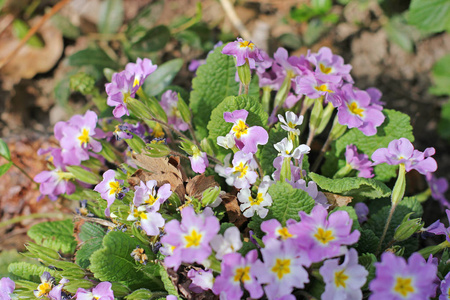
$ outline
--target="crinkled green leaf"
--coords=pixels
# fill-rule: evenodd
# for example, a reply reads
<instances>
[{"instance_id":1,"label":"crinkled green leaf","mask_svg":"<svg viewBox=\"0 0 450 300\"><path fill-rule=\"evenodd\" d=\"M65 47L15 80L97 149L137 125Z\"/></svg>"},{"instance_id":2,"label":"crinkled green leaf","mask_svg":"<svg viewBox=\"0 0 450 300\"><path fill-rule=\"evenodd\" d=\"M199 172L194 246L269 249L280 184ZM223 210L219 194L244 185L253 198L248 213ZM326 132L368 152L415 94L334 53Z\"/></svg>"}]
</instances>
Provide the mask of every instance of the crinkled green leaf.
<instances>
[{"instance_id":1,"label":"crinkled green leaf","mask_svg":"<svg viewBox=\"0 0 450 300\"><path fill-rule=\"evenodd\" d=\"M69 65L74 66L82 66L91 65L102 70L104 68L118 69L118 64L114 61L102 50L98 48L89 48L77 52L71 55L68 59Z\"/></svg>"},{"instance_id":2,"label":"crinkled green leaf","mask_svg":"<svg viewBox=\"0 0 450 300\"><path fill-rule=\"evenodd\" d=\"M45 271L49 272L52 276L56 277L56 271L50 269L46 267L38 265L25 262L13 262L15 263L11 263L8 267L8 272L9 272L18 277L21 279L27 280L35 282L40 282L40 277Z\"/></svg>"},{"instance_id":3,"label":"crinkled green leaf","mask_svg":"<svg viewBox=\"0 0 450 300\"><path fill-rule=\"evenodd\" d=\"M332 145L332 150L326 156L327 159L322 171L325 176L332 177L337 170L338 162L338 158L344 159L345 150L347 145L353 144L357 147L358 152L367 154L370 158L373 152L380 148L386 148L392 140L404 137L408 139L413 143L414 137L412 133L412 127L410 123L410 116L395 110L385 109L383 112L386 118L383 124L377 128L377 134L373 136L366 136L359 130L355 128L349 130ZM396 171L399 166L394 166L383 163L374 167L374 171L375 175L374 179L382 181L387 181L396 176Z\"/></svg>"},{"instance_id":4,"label":"crinkled green leaf","mask_svg":"<svg viewBox=\"0 0 450 300\"><path fill-rule=\"evenodd\" d=\"M362 288L363 290L368 288L368 285L371 280L375 278L375 273L376 269L374 265L377 261L377 259L375 255L371 253L365 253L361 255L360 255L358 259L358 263L364 267L369 273L365 284Z\"/></svg>"},{"instance_id":5,"label":"crinkled green leaf","mask_svg":"<svg viewBox=\"0 0 450 300\"><path fill-rule=\"evenodd\" d=\"M398 205L404 206L408 208L413 212L415 213L410 216L410 219L414 218L418 218L422 217L423 212L423 208L421 204L417 199L416 197L404 197Z\"/></svg>"},{"instance_id":6,"label":"crinkled green leaf","mask_svg":"<svg viewBox=\"0 0 450 300\"><path fill-rule=\"evenodd\" d=\"M356 246L358 253L374 253L376 250L378 246L379 242L379 238L372 230L365 228L364 228L360 230L360 237Z\"/></svg>"},{"instance_id":7,"label":"crinkled green leaf","mask_svg":"<svg viewBox=\"0 0 450 300\"><path fill-rule=\"evenodd\" d=\"M225 121L223 115L226 112L232 112L236 110L244 109L249 112L246 122L249 126L260 126L264 127L267 123L268 115L263 109L259 101L256 97L245 95L241 95L239 96L230 96L226 98L212 111L210 120L207 126L209 133L209 138L215 141L218 136L224 136L229 133L233 125L233 124Z\"/></svg>"},{"instance_id":8,"label":"crinkled green leaf","mask_svg":"<svg viewBox=\"0 0 450 300\"><path fill-rule=\"evenodd\" d=\"M409 23L418 27L419 29L430 32L440 32L445 30L450 31L450 0L412 0L410 6L409 10L408 19Z\"/></svg>"},{"instance_id":9,"label":"crinkled green leaf","mask_svg":"<svg viewBox=\"0 0 450 300\"><path fill-rule=\"evenodd\" d=\"M136 269L136 263L130 254L138 245L145 249L146 253L152 251L136 239L134 239L122 232L114 231L110 231L104 238L102 243L103 247L92 254L90 259L91 263L90 268L95 277L103 281L116 281L124 284L132 289L134 288L158 286L158 282L153 281L146 276L144 272Z\"/></svg>"},{"instance_id":10,"label":"crinkled green leaf","mask_svg":"<svg viewBox=\"0 0 450 300\"><path fill-rule=\"evenodd\" d=\"M72 220L68 219L69 220L59 221L43 222L32 226L28 231L27 235L37 243L54 250L59 251L70 254L74 252L77 244L75 239L73 235L74 226Z\"/></svg>"},{"instance_id":11,"label":"crinkled green leaf","mask_svg":"<svg viewBox=\"0 0 450 300\"><path fill-rule=\"evenodd\" d=\"M434 85L430 89L430 93L439 96L450 95L450 54L448 54L439 59L433 66L432 71L432 77Z\"/></svg>"},{"instance_id":12,"label":"crinkled green leaf","mask_svg":"<svg viewBox=\"0 0 450 300\"><path fill-rule=\"evenodd\" d=\"M97 25L100 33L107 34L113 34L117 32L122 25L124 17L124 9L122 0L106 0L101 3L99 15L99 21Z\"/></svg>"},{"instance_id":13,"label":"crinkled green leaf","mask_svg":"<svg viewBox=\"0 0 450 300\"><path fill-rule=\"evenodd\" d=\"M91 223L85 223L81 226L81 230L79 236L83 243L80 248L76 253L75 260L77 264L84 268L88 268L90 264L90 258L93 253L102 247L102 242L105 235L105 230L101 226Z\"/></svg>"},{"instance_id":14,"label":"crinkled green leaf","mask_svg":"<svg viewBox=\"0 0 450 300\"><path fill-rule=\"evenodd\" d=\"M287 137L287 133L277 123L269 132L269 139L266 145L262 146L261 151L258 152L258 157L265 175L271 175L275 170L273 163L274 159L278 156L278 151L274 148L274 144L280 142L283 138Z\"/></svg>"},{"instance_id":15,"label":"crinkled green leaf","mask_svg":"<svg viewBox=\"0 0 450 300\"><path fill-rule=\"evenodd\" d=\"M309 176L322 190L346 196L350 196L356 198L369 198L373 199L387 197L391 195L391 190L383 183L379 181L372 179L357 177L348 177L337 179L333 179L325 177L315 173L310 172Z\"/></svg>"},{"instance_id":16,"label":"crinkled green leaf","mask_svg":"<svg viewBox=\"0 0 450 300\"><path fill-rule=\"evenodd\" d=\"M95 285L94 284L92 281L85 279L73 279L68 282L68 283L64 285L64 289L71 293L75 294L77 292L78 288L90 289L91 288Z\"/></svg>"},{"instance_id":17,"label":"crinkled green leaf","mask_svg":"<svg viewBox=\"0 0 450 300\"><path fill-rule=\"evenodd\" d=\"M156 297L164 297L163 299L167 299L164 296L168 294L165 292L153 292L147 289L142 289L144 288L136 290L124 298L127 300L132 300L151 299L156 299Z\"/></svg>"},{"instance_id":18,"label":"crinkled green leaf","mask_svg":"<svg viewBox=\"0 0 450 300\"><path fill-rule=\"evenodd\" d=\"M161 93L166 87L170 85L172 81L183 65L183 59L179 58L178 59L174 59L159 65L155 72L151 74L146 80L143 87L146 94L150 96L155 96Z\"/></svg>"},{"instance_id":19,"label":"crinkled green leaf","mask_svg":"<svg viewBox=\"0 0 450 300\"><path fill-rule=\"evenodd\" d=\"M197 76L192 80L192 90L190 98L190 106L195 117L193 121L201 139L207 136L207 132L206 127L210 119L211 112L228 96L234 96L238 95L239 89L239 84L235 79L236 68L234 59L232 56L221 54L222 47L218 47L207 57L206 64L199 67L196 73ZM259 96L259 89L255 75L250 86L249 95Z\"/></svg>"},{"instance_id":20,"label":"crinkled green leaf","mask_svg":"<svg viewBox=\"0 0 450 300\"><path fill-rule=\"evenodd\" d=\"M167 291L169 295L173 295L177 297L179 299L181 299L181 297L179 296L177 288L174 285L169 276L167 272L164 268L160 268L160 276L162 281L164 285L165 290Z\"/></svg>"}]
</instances>

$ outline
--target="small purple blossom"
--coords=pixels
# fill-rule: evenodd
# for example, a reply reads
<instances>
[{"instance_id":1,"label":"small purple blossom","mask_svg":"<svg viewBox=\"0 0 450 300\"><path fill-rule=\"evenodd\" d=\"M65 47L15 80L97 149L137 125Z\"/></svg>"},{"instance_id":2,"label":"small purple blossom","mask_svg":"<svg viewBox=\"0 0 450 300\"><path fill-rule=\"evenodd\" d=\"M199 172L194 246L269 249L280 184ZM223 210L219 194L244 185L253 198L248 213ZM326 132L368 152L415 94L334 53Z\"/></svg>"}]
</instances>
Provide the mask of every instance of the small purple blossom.
<instances>
[{"instance_id":1,"label":"small purple blossom","mask_svg":"<svg viewBox=\"0 0 450 300\"><path fill-rule=\"evenodd\" d=\"M193 155L189 157L191 163L191 167L194 172L199 173L204 173L209 164L209 163L206 152L201 152L198 148L197 146L193 145L191 149L193 153Z\"/></svg>"},{"instance_id":2,"label":"small purple blossom","mask_svg":"<svg viewBox=\"0 0 450 300\"><path fill-rule=\"evenodd\" d=\"M431 192L432 198L438 201L441 205L441 207L445 207L450 208L450 203L446 197L445 198L445 194L449 188L449 184L446 178L443 177L439 178L435 177L431 172L426 175L426 179L430 188Z\"/></svg>"},{"instance_id":3,"label":"small purple blossom","mask_svg":"<svg viewBox=\"0 0 450 300\"><path fill-rule=\"evenodd\" d=\"M105 210L105 215L108 216L110 215L110 207L114 202L117 196L122 190L120 186L123 184L123 180L115 180L116 172L113 170L107 170L103 175L103 180L98 184L94 187L94 191L100 192L102 199L107 200L107 207Z\"/></svg>"},{"instance_id":4,"label":"small purple blossom","mask_svg":"<svg viewBox=\"0 0 450 300\"><path fill-rule=\"evenodd\" d=\"M305 95L312 99L317 99L323 97L326 102L331 102L334 107L338 107L342 104L342 100L339 94L339 88L335 83L322 80L319 78L311 74L311 75L300 76L295 78L296 88L295 93Z\"/></svg>"},{"instance_id":5,"label":"small purple blossom","mask_svg":"<svg viewBox=\"0 0 450 300\"><path fill-rule=\"evenodd\" d=\"M341 246L355 244L358 240L361 233L357 230L351 231L353 221L346 211L338 211L331 213L329 217L327 210L321 205L316 205L309 215L302 211L299 212L301 221L292 228L292 232L297 236L296 240L300 247L304 248L308 253L312 262L318 262L331 257L341 254Z\"/></svg>"},{"instance_id":6,"label":"small purple blossom","mask_svg":"<svg viewBox=\"0 0 450 300\"><path fill-rule=\"evenodd\" d=\"M214 281L214 277L211 269L206 271L207 270L198 269L200 270L192 269L187 273L188 278L193 282L189 285L189 289L195 293L202 293L207 290L211 290L213 286Z\"/></svg>"},{"instance_id":7,"label":"small purple blossom","mask_svg":"<svg viewBox=\"0 0 450 300\"><path fill-rule=\"evenodd\" d=\"M439 300L446 300L450 299L450 273L447 273L447 274L443 280L441 281L440 286L441 295L439 296Z\"/></svg>"},{"instance_id":8,"label":"small purple blossom","mask_svg":"<svg viewBox=\"0 0 450 300\"><path fill-rule=\"evenodd\" d=\"M165 202L172 194L170 184L168 183L163 184L161 187L157 188L157 180L150 180L145 183L141 181L139 186L135 190L133 201L134 205L138 207L139 206L143 205L150 209L150 211L158 211L161 204Z\"/></svg>"},{"instance_id":9,"label":"small purple blossom","mask_svg":"<svg viewBox=\"0 0 450 300\"><path fill-rule=\"evenodd\" d=\"M285 71L290 78L293 78L299 75L303 75L307 74L311 72L310 64L303 55L299 57L297 56L289 56L287 50L281 47L280 46L274 54L275 62L282 66Z\"/></svg>"},{"instance_id":10,"label":"small purple blossom","mask_svg":"<svg viewBox=\"0 0 450 300\"><path fill-rule=\"evenodd\" d=\"M358 254L356 250L352 248L347 252L343 263L339 265L339 259L326 260L319 271L322 276L325 283L325 291L320 298L324 300L342 299L355 300L362 299L362 294L361 287L365 284L368 272L364 267L358 264Z\"/></svg>"},{"instance_id":11,"label":"small purple blossom","mask_svg":"<svg viewBox=\"0 0 450 300\"><path fill-rule=\"evenodd\" d=\"M335 55L332 52L328 47L323 47L319 49L318 53L308 53L308 54L306 59L314 65L315 65L315 73L321 75L328 80L334 82L338 83L343 80L344 80L350 83L353 83L350 73L352 66L348 64L344 64L344 60L341 56Z\"/></svg>"},{"instance_id":12,"label":"small purple blossom","mask_svg":"<svg viewBox=\"0 0 450 300\"><path fill-rule=\"evenodd\" d=\"M340 124L349 126L347 128L357 128L367 136L371 136L376 134L377 130L376 128L384 122L385 117L381 111L383 107L371 105L371 99L368 93L364 91L354 89L352 85L346 84L341 89L341 95L342 104L338 108L338 119Z\"/></svg>"},{"instance_id":13,"label":"small purple blossom","mask_svg":"<svg viewBox=\"0 0 450 300\"><path fill-rule=\"evenodd\" d=\"M358 154L357 149L355 145L347 145L346 148L345 156L346 160L346 163L352 167L350 168L357 170L358 172L358 177L369 178L370 178L374 177L372 163L369 159L367 154Z\"/></svg>"},{"instance_id":14,"label":"small purple blossom","mask_svg":"<svg viewBox=\"0 0 450 300\"><path fill-rule=\"evenodd\" d=\"M0 299L3 300L11 300L11 298L10 294L14 292L15 287L15 283L8 277L4 277L0 279Z\"/></svg>"},{"instance_id":15,"label":"small purple blossom","mask_svg":"<svg viewBox=\"0 0 450 300\"><path fill-rule=\"evenodd\" d=\"M319 204L326 208L330 207L330 205L324 193L323 193L319 191L318 190L317 184L313 181L309 181L307 184L304 179L300 179L294 182L292 181L288 183L290 183L292 187L303 190L308 193L310 197L314 199L316 204Z\"/></svg>"},{"instance_id":16,"label":"small purple blossom","mask_svg":"<svg viewBox=\"0 0 450 300\"><path fill-rule=\"evenodd\" d=\"M100 283L94 288L90 291L79 287L76 293L75 296L77 300L114 300L114 293L112 289L112 285L111 283L106 281L107 282L102 282Z\"/></svg>"},{"instance_id":17,"label":"small purple blossom","mask_svg":"<svg viewBox=\"0 0 450 300\"><path fill-rule=\"evenodd\" d=\"M162 94L160 103L162 107L166 113L168 118L168 124L172 125L177 129L181 131L185 131L189 129L189 125L185 122L184 122L178 109L178 101L179 101L177 92L170 90L168 90Z\"/></svg>"},{"instance_id":18,"label":"small purple blossom","mask_svg":"<svg viewBox=\"0 0 450 300\"><path fill-rule=\"evenodd\" d=\"M438 220L432 224L423 230L437 235L445 235L447 241L450 243L450 225L449 227L445 227L445 225ZM450 222L450 210L448 209L446 209L446 213L448 221Z\"/></svg>"},{"instance_id":19,"label":"small purple blossom","mask_svg":"<svg viewBox=\"0 0 450 300\"><path fill-rule=\"evenodd\" d=\"M435 152L434 147L426 148L424 152L422 152L415 150L411 142L405 138L400 138L400 139L391 141L388 146L388 148L381 148L376 150L372 155L373 165L377 165L381 163L386 163L392 165L404 164L407 172L411 171L413 169L424 175L428 173L436 171L437 165L435 159L431 157Z\"/></svg>"},{"instance_id":20,"label":"small purple blossom","mask_svg":"<svg viewBox=\"0 0 450 300\"><path fill-rule=\"evenodd\" d=\"M258 176L254 169L256 169L256 163L253 158L253 153L245 153L242 151L238 151L240 152L235 153L234 157L232 161L232 167L225 168L226 179L227 184L233 185L237 188L244 189L248 189L254 183L255 183Z\"/></svg>"},{"instance_id":21,"label":"small purple blossom","mask_svg":"<svg viewBox=\"0 0 450 300\"><path fill-rule=\"evenodd\" d=\"M262 240L265 244L269 243L269 240L273 239L286 240L297 236L291 232L292 226L297 223L294 219L290 219L286 221L286 226L282 226L278 220L274 219L270 219L261 223L261 229L265 234Z\"/></svg>"},{"instance_id":22,"label":"small purple blossom","mask_svg":"<svg viewBox=\"0 0 450 300\"><path fill-rule=\"evenodd\" d=\"M192 263L196 262L200 264L209 257L211 251L210 242L218 232L220 228L219 220L214 216L196 215L192 207L185 207L181 212L182 219L180 223L178 220L173 220L167 223L165 227L166 234L162 237L161 241L163 244L167 244L173 247L173 254L165 258L165 264L169 267L177 269L182 262Z\"/></svg>"},{"instance_id":23,"label":"small purple blossom","mask_svg":"<svg viewBox=\"0 0 450 300\"><path fill-rule=\"evenodd\" d=\"M140 86L135 84L135 75L125 70L119 73L114 73L112 77L111 83L107 83L105 86L108 97L107 100L107 105L115 107L113 113L114 117L119 118L125 115L129 116L129 112L127 108L126 103L129 97L134 98L136 92Z\"/></svg>"},{"instance_id":24,"label":"small purple blossom","mask_svg":"<svg viewBox=\"0 0 450 300\"><path fill-rule=\"evenodd\" d=\"M141 87L148 76L152 73L157 69L157 66L152 64L151 60L147 58L142 59L138 57L136 63L128 63L125 68L125 69L128 73L133 75L134 77L133 87Z\"/></svg>"},{"instance_id":25,"label":"small purple blossom","mask_svg":"<svg viewBox=\"0 0 450 300\"><path fill-rule=\"evenodd\" d=\"M221 274L216 279L213 286L213 292L217 295L225 294L227 299L241 299L243 295L242 286L249 292L251 298L256 299L262 297L264 293L260 283L256 280L255 275L254 267L258 257L257 250L253 250L248 252L244 259L239 253L232 253L224 255L221 265Z\"/></svg>"},{"instance_id":26,"label":"small purple blossom","mask_svg":"<svg viewBox=\"0 0 450 300\"><path fill-rule=\"evenodd\" d=\"M369 209L367 205L363 202L359 202L354 205L355 212L358 218L358 222L361 223L362 223L368 220L367 216L369 213Z\"/></svg>"},{"instance_id":27,"label":"small purple blossom","mask_svg":"<svg viewBox=\"0 0 450 300\"><path fill-rule=\"evenodd\" d=\"M222 50L222 54L233 55L236 59L236 66L242 66L248 62L250 68L255 69L255 62L263 61L263 59L258 48L250 41L246 41L241 38L237 38L237 41L228 43Z\"/></svg>"},{"instance_id":28,"label":"small purple blossom","mask_svg":"<svg viewBox=\"0 0 450 300\"><path fill-rule=\"evenodd\" d=\"M244 109L236 110L232 112L226 112L222 115L227 123L233 123L230 133L234 135L238 149L246 153L256 153L258 149L257 146L260 145L265 145L268 141L268 135L267 131L263 128L259 126L255 126L249 127L245 122L247 118L249 112Z\"/></svg>"},{"instance_id":29,"label":"small purple blossom","mask_svg":"<svg viewBox=\"0 0 450 300\"><path fill-rule=\"evenodd\" d=\"M383 299L399 300L408 299L428 299L435 294L436 284L433 283L436 277L437 267L432 263L427 263L423 257L418 253L413 253L407 261L403 258L389 252L384 252L381 258L381 262L375 263L376 271L376 277L371 281L369 286L372 293L368 300Z\"/></svg>"}]
</instances>

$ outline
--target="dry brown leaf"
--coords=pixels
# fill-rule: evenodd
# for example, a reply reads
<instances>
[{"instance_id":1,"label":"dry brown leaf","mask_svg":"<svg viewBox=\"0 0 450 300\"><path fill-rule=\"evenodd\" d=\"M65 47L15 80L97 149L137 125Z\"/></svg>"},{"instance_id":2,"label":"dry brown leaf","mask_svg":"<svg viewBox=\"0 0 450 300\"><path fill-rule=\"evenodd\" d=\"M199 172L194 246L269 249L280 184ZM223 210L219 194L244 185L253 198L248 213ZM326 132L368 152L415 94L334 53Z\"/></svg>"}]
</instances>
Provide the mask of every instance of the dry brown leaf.
<instances>
[{"instance_id":1,"label":"dry brown leaf","mask_svg":"<svg viewBox=\"0 0 450 300\"><path fill-rule=\"evenodd\" d=\"M233 223L236 227L240 227L241 225L247 221L247 219L242 213L240 209L238 201L236 195L227 194L222 197L222 201L225 206L229 221L229 222Z\"/></svg>"},{"instance_id":2,"label":"dry brown leaf","mask_svg":"<svg viewBox=\"0 0 450 300\"><path fill-rule=\"evenodd\" d=\"M352 201L353 197L348 196L344 196L336 194L325 192L323 192L326 197L329 204L331 204L330 209L331 210L337 207L347 206Z\"/></svg>"},{"instance_id":3,"label":"dry brown leaf","mask_svg":"<svg viewBox=\"0 0 450 300\"><path fill-rule=\"evenodd\" d=\"M178 169L179 163L179 159L172 157L169 159L165 157L156 158L150 157L144 154L133 154L132 157L134 162L140 167L148 171L138 170L129 180L130 185L135 186L141 181L156 180L158 187L168 182L171 186L171 190L177 194L182 202L184 200L186 192L182 172Z\"/></svg>"},{"instance_id":4,"label":"dry brown leaf","mask_svg":"<svg viewBox=\"0 0 450 300\"><path fill-rule=\"evenodd\" d=\"M188 179L188 182L186 186L186 192L190 197L194 197L200 200L201 200L203 192L208 188L217 187L219 186L217 182L215 182L214 177L213 175L209 176L204 176L206 175L202 174L194 177L190 179Z\"/></svg>"}]
</instances>

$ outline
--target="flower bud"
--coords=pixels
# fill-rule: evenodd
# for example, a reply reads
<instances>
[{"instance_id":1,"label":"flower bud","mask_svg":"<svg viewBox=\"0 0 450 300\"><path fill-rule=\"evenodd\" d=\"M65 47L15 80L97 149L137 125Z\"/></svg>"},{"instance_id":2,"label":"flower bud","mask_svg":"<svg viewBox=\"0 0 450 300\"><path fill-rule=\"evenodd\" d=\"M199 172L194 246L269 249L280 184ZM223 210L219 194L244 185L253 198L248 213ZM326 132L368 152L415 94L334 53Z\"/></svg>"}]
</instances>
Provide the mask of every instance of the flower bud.
<instances>
[{"instance_id":1,"label":"flower bud","mask_svg":"<svg viewBox=\"0 0 450 300\"><path fill-rule=\"evenodd\" d=\"M241 82L244 86L248 86L250 84L251 80L251 72L250 67L248 62L241 66L237 66L238 75Z\"/></svg>"},{"instance_id":2,"label":"flower bud","mask_svg":"<svg viewBox=\"0 0 450 300\"><path fill-rule=\"evenodd\" d=\"M86 170L81 167L77 166L66 166L67 170L74 176L74 178L80 181L90 184L96 184L100 182L101 178L96 174L90 171Z\"/></svg>"},{"instance_id":3,"label":"flower bud","mask_svg":"<svg viewBox=\"0 0 450 300\"><path fill-rule=\"evenodd\" d=\"M394 240L399 241L397 242L403 241L407 239L422 228L424 224L421 218L417 218L415 219L407 220L401 223L399 227L396 230L394 234Z\"/></svg>"},{"instance_id":4,"label":"flower bud","mask_svg":"<svg viewBox=\"0 0 450 300\"><path fill-rule=\"evenodd\" d=\"M89 95L93 93L96 88L95 87L95 79L91 76L83 72L74 75L70 77L70 89L74 91L79 92L84 95Z\"/></svg>"}]
</instances>

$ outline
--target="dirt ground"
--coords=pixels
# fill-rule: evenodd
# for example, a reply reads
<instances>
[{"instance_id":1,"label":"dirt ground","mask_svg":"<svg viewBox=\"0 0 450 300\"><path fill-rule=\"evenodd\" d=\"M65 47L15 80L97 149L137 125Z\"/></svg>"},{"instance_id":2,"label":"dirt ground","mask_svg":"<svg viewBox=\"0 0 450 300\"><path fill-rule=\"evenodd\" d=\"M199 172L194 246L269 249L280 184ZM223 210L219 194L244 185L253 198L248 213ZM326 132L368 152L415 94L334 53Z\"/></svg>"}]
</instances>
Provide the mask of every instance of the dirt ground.
<instances>
[{"instance_id":1,"label":"dirt ground","mask_svg":"<svg viewBox=\"0 0 450 300\"><path fill-rule=\"evenodd\" d=\"M435 62L450 51L450 34L437 34L418 41L413 52L409 53L390 41L382 25L384 16L382 9L376 3L361 11L355 6L337 6L332 9L340 17L340 21L312 46L312 50L317 50L322 46L328 46L353 66L352 74L358 88L378 87L383 93L383 99L387 108L393 108L408 114L413 122L416 149L422 150L431 146L436 148L436 157L439 167L436 176L450 178L450 154L447 150L448 142L438 137L437 128L441 106L447 99L429 94L427 90L431 87L430 70ZM46 45L43 50L19 53L9 65L0 71L0 135L9 143L14 160L33 177L45 168L45 161L35 153L38 149L52 144L51 136L53 126L57 121L66 120L86 104L83 98L75 94L69 98L69 109L65 108L56 99L53 88L70 69L65 60L69 55L86 47L90 40L89 34L95 32L99 14L100 0L72 0L61 12L62 16L68 17L84 34L75 40L65 39L53 24L47 22L39 32ZM306 25L287 19L291 7L300 1L261 0L257 1L238 1L235 7L238 17L252 34L255 44L273 53L280 44L279 37L287 33L299 36L305 33ZM46 200L35 202L39 193L34 185L16 169L12 168L0 181L0 222L15 217L32 213L58 210L71 211L63 205ZM206 0L202 2L204 21L217 32L221 31L239 36L240 32L235 29L218 1ZM32 1L9 1L8 13L0 16L0 58L6 54L14 39L7 25L12 16L23 16L23 8ZM170 42L161 53L161 57L183 57L186 63L174 83L189 87L193 75L186 69L190 60L203 54L197 50L181 49L179 44ZM14 248L21 249L26 238L26 228L36 221L27 221L0 228L0 250ZM169 24L178 17L195 15L195 1L187 0L164 2L157 24ZM133 19L142 8L154 1L142 0L125 0L125 21ZM443 214L436 203L429 201L424 218L430 221ZM408 179L413 183L409 193L417 193L427 188L422 178L413 174ZM57 1L42 1L36 11L43 14L46 7L53 5ZM306 54L307 46L292 50L292 54Z\"/></svg>"}]
</instances>

